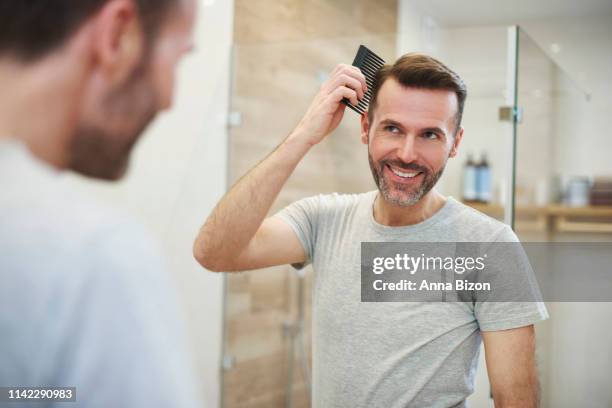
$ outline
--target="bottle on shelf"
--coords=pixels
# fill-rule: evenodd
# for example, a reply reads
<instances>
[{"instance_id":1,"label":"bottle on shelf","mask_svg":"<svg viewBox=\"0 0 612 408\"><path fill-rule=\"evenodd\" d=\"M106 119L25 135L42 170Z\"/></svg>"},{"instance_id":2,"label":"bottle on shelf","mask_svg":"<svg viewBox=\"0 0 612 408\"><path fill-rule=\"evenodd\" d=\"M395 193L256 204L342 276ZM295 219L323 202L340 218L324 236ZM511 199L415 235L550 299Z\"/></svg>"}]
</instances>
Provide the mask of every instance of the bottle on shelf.
<instances>
[{"instance_id":1,"label":"bottle on shelf","mask_svg":"<svg viewBox=\"0 0 612 408\"><path fill-rule=\"evenodd\" d=\"M476 200L483 203L489 203L491 200L491 170L488 162L486 153L482 153L481 160L475 167L476 171Z\"/></svg>"},{"instance_id":2,"label":"bottle on shelf","mask_svg":"<svg viewBox=\"0 0 612 408\"><path fill-rule=\"evenodd\" d=\"M462 197L464 201L476 201L477 197L476 182L476 165L474 161L471 153L469 152L467 161L464 166L463 175L463 188Z\"/></svg>"}]
</instances>

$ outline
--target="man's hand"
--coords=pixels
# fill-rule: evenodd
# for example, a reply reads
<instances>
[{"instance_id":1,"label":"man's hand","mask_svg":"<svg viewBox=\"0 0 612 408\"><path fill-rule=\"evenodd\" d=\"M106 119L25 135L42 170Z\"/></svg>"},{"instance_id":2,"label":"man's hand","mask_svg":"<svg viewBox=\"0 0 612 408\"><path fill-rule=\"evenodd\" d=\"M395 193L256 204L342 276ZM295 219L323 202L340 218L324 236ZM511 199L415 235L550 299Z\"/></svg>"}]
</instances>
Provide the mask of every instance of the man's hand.
<instances>
[{"instance_id":1,"label":"man's hand","mask_svg":"<svg viewBox=\"0 0 612 408\"><path fill-rule=\"evenodd\" d=\"M536 408L539 404L539 385L535 359L535 338L534 327L532 325L514 329L486 332L482 332L488 374L491 385L496 408L518 407L523 408Z\"/></svg>"},{"instance_id":2,"label":"man's hand","mask_svg":"<svg viewBox=\"0 0 612 408\"><path fill-rule=\"evenodd\" d=\"M346 106L342 101L346 97L353 105L357 105L367 91L366 78L357 67L339 63L335 68L330 77L321 87L305 115L296 128L292 135L302 137L309 145L313 146L322 140L338 126L343 116Z\"/></svg>"}]
</instances>

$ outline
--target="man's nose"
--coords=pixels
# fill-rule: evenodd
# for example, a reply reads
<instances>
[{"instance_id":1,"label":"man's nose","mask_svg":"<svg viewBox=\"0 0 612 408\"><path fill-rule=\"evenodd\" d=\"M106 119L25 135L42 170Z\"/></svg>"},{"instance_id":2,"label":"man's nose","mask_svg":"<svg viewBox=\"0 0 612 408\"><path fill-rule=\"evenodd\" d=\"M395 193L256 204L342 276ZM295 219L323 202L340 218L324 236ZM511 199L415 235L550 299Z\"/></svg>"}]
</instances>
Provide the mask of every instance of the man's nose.
<instances>
[{"instance_id":1,"label":"man's nose","mask_svg":"<svg viewBox=\"0 0 612 408\"><path fill-rule=\"evenodd\" d=\"M416 161L417 157L416 150L415 136L411 135L407 135L401 140L401 144L398 148L397 155L399 159L406 163L410 163Z\"/></svg>"}]
</instances>

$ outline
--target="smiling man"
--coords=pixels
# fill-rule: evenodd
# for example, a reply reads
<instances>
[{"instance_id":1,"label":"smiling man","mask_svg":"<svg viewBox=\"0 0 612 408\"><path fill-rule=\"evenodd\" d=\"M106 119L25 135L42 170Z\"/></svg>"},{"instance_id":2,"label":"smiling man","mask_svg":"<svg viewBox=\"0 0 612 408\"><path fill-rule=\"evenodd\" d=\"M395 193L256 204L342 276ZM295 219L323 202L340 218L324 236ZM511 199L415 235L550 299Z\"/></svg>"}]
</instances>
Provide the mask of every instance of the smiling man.
<instances>
[{"instance_id":1,"label":"smiling man","mask_svg":"<svg viewBox=\"0 0 612 408\"><path fill-rule=\"evenodd\" d=\"M518 240L509 227L439 193L433 188L443 172L448 159L455 157L464 134L460 122L467 91L460 77L439 61L425 55L408 54L378 72L368 115L361 118L361 140L367 147L369 162L378 190L366 193L321 195L300 200L274 216L266 218L269 209L295 167L313 146L320 142L337 127L346 108L341 99L347 98L355 104L363 96L367 86L364 76L354 67L340 65L322 87L302 121L277 149L239 181L219 203L202 228L194 246L194 255L203 266L214 271L239 271L291 263L298 268L312 262L315 273L313 300L313 407L463 407L473 388L480 344L484 341L488 371L496 407L535 407L538 400L538 383L534 357L535 343L533 323L546 318L548 313L541 303L459 302L361 303L361 242L512 242Z\"/></svg>"}]
</instances>

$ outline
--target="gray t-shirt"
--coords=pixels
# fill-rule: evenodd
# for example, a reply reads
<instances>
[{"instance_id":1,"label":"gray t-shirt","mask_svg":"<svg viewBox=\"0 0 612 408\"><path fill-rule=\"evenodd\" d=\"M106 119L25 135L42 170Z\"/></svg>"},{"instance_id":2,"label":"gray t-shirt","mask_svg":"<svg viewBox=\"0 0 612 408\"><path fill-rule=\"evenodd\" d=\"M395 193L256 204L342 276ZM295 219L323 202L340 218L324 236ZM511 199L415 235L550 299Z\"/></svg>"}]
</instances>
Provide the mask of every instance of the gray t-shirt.
<instances>
[{"instance_id":1,"label":"gray t-shirt","mask_svg":"<svg viewBox=\"0 0 612 408\"><path fill-rule=\"evenodd\" d=\"M186 352L186 342L173 281L165 269L157 247L142 227L127 217L105 208L77 193L63 183L59 173L36 159L20 143L0 140L0 308L0 387L76 387L77 403L18 403L0 402L0 406L39 407L174 407L195 408L201 406L195 383L195 376Z\"/></svg>"},{"instance_id":2,"label":"gray t-shirt","mask_svg":"<svg viewBox=\"0 0 612 408\"><path fill-rule=\"evenodd\" d=\"M373 216L373 203L378 191L368 193L319 195L298 201L276 214L292 226L304 248L308 263L312 263L314 271L313 306L313 406L321 408L336 407L368 408L431 407L463 407L468 396L472 393L481 340L480 331L492 331L521 327L548 318L544 304L535 302L474 304L470 302L405 302L371 303L361 302L361 242L513 242L518 240L509 227L451 198L433 216L418 224L400 227L388 227L377 223Z\"/></svg>"}]
</instances>

